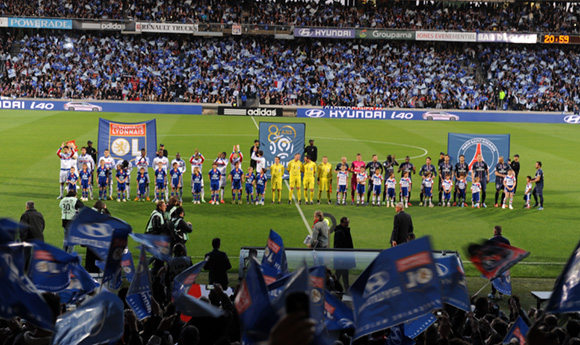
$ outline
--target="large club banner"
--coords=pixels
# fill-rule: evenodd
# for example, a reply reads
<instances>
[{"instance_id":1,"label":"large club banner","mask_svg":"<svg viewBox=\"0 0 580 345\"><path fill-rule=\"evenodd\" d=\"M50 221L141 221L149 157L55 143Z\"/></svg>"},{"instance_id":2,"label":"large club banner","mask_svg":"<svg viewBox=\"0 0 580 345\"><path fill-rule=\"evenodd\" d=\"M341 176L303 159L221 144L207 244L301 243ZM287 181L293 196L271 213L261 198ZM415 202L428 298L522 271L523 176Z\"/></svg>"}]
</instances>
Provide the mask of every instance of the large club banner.
<instances>
[{"instance_id":1,"label":"large club banner","mask_svg":"<svg viewBox=\"0 0 580 345\"><path fill-rule=\"evenodd\" d=\"M156 121L152 120L144 122L132 123L125 123L115 122L100 118L99 123L98 149L101 156L105 149L109 149L112 157L116 160L126 160L130 162L134 160L136 156L140 156L142 148L146 148L150 163L153 162L157 148Z\"/></svg>"},{"instance_id":2,"label":"large club banner","mask_svg":"<svg viewBox=\"0 0 580 345\"><path fill-rule=\"evenodd\" d=\"M266 168L270 167L274 162L274 158L278 156L282 164L287 167L288 162L292 160L297 152L302 157L305 145L305 123L282 123L260 122L259 131L260 148L264 153L264 157L266 161ZM285 173L284 178L289 177ZM270 177L269 172L267 177Z\"/></svg>"},{"instance_id":3,"label":"large club banner","mask_svg":"<svg viewBox=\"0 0 580 345\"><path fill-rule=\"evenodd\" d=\"M484 162L488 164L490 183L495 181L495 168L498 163L499 157L503 157L506 164L510 155L510 134L504 134L491 135L481 134L448 133L448 153L453 164L459 162L459 157L464 154L465 160L470 169L477 160L477 156L481 154ZM469 173L466 180L471 181L471 176Z\"/></svg>"}]
</instances>

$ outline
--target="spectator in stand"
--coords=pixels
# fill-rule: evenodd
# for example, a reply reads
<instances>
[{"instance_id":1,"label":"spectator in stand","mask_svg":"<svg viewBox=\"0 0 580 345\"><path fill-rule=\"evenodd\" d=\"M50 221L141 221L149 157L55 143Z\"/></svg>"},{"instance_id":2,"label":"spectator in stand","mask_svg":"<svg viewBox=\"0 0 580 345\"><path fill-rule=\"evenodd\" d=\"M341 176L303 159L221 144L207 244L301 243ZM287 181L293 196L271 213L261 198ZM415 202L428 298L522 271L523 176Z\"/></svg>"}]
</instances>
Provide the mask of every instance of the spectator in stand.
<instances>
[{"instance_id":1,"label":"spectator in stand","mask_svg":"<svg viewBox=\"0 0 580 345\"><path fill-rule=\"evenodd\" d=\"M205 262L204 269L209 271L209 284L219 283L223 289L227 289L228 285L228 280L227 271L232 268L231 264L228 257L226 253L219 250L221 246L221 242L220 238L214 238L212 241L213 250L205 255Z\"/></svg>"},{"instance_id":2,"label":"spectator in stand","mask_svg":"<svg viewBox=\"0 0 580 345\"><path fill-rule=\"evenodd\" d=\"M35 205L34 201L27 201L26 204L26 211L22 215L19 222L23 225L20 229L20 240L23 242L30 242L31 240L35 240L44 241L44 237L45 221L42 214L35 209Z\"/></svg>"}]
</instances>

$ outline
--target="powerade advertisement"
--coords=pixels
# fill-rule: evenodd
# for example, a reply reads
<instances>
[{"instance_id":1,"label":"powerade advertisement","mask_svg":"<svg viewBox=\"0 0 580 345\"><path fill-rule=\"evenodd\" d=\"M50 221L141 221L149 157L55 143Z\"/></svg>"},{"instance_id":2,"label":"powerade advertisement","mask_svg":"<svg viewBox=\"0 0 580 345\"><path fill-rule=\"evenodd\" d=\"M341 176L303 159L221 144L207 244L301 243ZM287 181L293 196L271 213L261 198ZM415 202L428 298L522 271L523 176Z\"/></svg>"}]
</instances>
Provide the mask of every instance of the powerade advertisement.
<instances>
[{"instance_id":1,"label":"powerade advertisement","mask_svg":"<svg viewBox=\"0 0 580 345\"><path fill-rule=\"evenodd\" d=\"M13 100L0 100L0 109L35 110L61 111L78 112L113 112L134 113L157 114L202 115L202 106L193 104L181 103L168 103L164 104L158 103L136 102L94 102L89 100L85 101L54 101L45 99L29 100L22 100L17 99Z\"/></svg>"},{"instance_id":2,"label":"powerade advertisement","mask_svg":"<svg viewBox=\"0 0 580 345\"><path fill-rule=\"evenodd\" d=\"M414 110L377 108L335 107L333 108L301 108L297 109L297 117L302 118L324 118L347 119L369 120L373 119L384 120L410 120L433 121L456 121L479 122L508 122L531 123L557 123L580 124L580 115L549 113L501 112L455 111L451 110L447 111L432 109Z\"/></svg>"}]
</instances>

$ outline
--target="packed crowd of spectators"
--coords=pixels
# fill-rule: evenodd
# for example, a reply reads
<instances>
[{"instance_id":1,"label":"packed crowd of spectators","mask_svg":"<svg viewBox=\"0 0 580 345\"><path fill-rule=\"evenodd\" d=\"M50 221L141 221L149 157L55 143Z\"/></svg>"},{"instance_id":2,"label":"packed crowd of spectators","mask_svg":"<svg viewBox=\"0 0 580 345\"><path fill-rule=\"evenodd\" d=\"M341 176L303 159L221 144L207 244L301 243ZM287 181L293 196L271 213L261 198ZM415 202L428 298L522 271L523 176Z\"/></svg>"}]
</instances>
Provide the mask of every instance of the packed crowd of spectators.
<instances>
[{"instance_id":1,"label":"packed crowd of spectators","mask_svg":"<svg viewBox=\"0 0 580 345\"><path fill-rule=\"evenodd\" d=\"M171 0L160 1L154 0L124 0L120 1L104 0L44 0L38 1L0 0L0 16L56 17L102 19L134 19L163 22L220 23L228 24L237 23L271 25L363 27L419 30L423 29L477 31L520 31L577 33L579 29L577 24L580 8L564 2L516 3L461 3L423 2L418 5L414 2L404 2L392 0L381 2L378 7L370 4L354 7L344 6L339 3L330 4L311 2L239 1L217 0L212 1L198 0L183 1Z\"/></svg>"},{"instance_id":2,"label":"packed crowd of spectators","mask_svg":"<svg viewBox=\"0 0 580 345\"><path fill-rule=\"evenodd\" d=\"M414 42L392 42L295 40L291 41L248 38L207 39L178 36L136 36L105 34L44 32L18 40L21 51L17 54L4 53L4 72L0 76L0 96L15 97L228 103L239 100L241 96L259 98L262 104L468 109L573 110L580 101L578 87L580 71L580 57L574 49L565 47L503 46ZM11 41L10 35L4 34L1 39ZM479 67L483 70L479 78L475 75ZM502 90L507 97L499 97Z\"/></svg>"}]
</instances>

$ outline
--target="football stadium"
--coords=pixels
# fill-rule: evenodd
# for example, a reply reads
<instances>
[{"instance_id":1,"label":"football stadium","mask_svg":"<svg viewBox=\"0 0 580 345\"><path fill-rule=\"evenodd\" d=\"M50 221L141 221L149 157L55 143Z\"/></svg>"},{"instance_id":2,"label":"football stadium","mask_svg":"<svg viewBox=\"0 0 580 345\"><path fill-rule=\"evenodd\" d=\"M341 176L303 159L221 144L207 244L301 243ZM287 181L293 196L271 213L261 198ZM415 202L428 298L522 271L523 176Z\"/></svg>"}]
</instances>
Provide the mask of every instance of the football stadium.
<instances>
[{"instance_id":1,"label":"football stadium","mask_svg":"<svg viewBox=\"0 0 580 345\"><path fill-rule=\"evenodd\" d=\"M0 139L5 163L0 171L1 206L0 305L1 344L477 344L580 344L580 307L578 215L580 204L575 181L580 113L580 33L577 2L353 1L150 1L44 1L0 0Z\"/></svg>"}]
</instances>

